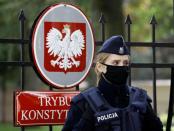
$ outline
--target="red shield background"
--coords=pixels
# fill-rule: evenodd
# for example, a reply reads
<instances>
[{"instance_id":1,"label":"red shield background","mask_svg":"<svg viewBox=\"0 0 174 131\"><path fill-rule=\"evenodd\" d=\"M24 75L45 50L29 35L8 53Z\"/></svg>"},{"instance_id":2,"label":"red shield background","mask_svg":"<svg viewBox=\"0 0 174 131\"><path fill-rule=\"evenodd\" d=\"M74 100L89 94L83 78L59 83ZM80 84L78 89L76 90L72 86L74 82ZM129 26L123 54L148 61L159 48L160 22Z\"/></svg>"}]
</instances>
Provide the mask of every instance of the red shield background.
<instances>
[{"instance_id":1,"label":"red shield background","mask_svg":"<svg viewBox=\"0 0 174 131\"><path fill-rule=\"evenodd\" d=\"M84 23L79 23L63 22L44 22L44 66L46 70L52 72L80 72L84 70L86 65L86 24ZM50 30L50 29L54 27L55 28L59 30L61 32L64 27L65 24L66 26L66 24L70 25L71 33L72 33L76 30L80 29L80 30L82 33L83 34L85 43L84 42L85 47L82 51L82 55L80 56L75 57L77 58L73 58L77 61L80 61L80 64L77 68L75 65L71 68L66 70L66 71L63 69L59 68L59 67L57 64L54 68L51 64L50 62L51 60L55 60L59 57L57 56L54 57L52 54L52 57L49 53L48 55L48 48L46 48L46 42L47 42L46 40L47 34ZM63 39L65 35L63 32Z\"/></svg>"}]
</instances>

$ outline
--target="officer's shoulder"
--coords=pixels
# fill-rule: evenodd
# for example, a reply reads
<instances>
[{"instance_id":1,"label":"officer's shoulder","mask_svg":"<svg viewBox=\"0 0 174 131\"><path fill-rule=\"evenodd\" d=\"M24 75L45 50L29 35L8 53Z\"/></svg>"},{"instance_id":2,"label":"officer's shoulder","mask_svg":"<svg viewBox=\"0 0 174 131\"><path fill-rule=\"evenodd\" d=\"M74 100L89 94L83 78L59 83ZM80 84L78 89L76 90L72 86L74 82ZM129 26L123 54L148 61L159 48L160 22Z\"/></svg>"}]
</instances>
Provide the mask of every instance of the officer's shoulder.
<instances>
[{"instance_id":1,"label":"officer's shoulder","mask_svg":"<svg viewBox=\"0 0 174 131\"><path fill-rule=\"evenodd\" d=\"M136 92L137 91L142 93L146 95L147 99L147 100L150 104L152 101L152 100L148 94L147 91L141 88L133 86L130 86L132 87L128 87L130 88L132 92Z\"/></svg>"},{"instance_id":2,"label":"officer's shoulder","mask_svg":"<svg viewBox=\"0 0 174 131\"><path fill-rule=\"evenodd\" d=\"M73 97L71 101L72 103L76 103L77 105L77 103L86 102L84 95L85 94L90 92L96 87L91 87L89 88L88 88L83 91L74 97Z\"/></svg>"},{"instance_id":3,"label":"officer's shoulder","mask_svg":"<svg viewBox=\"0 0 174 131\"><path fill-rule=\"evenodd\" d=\"M75 104L80 102L84 100L84 98L82 94L83 93L79 93L79 94L73 97L71 101L72 103L76 103Z\"/></svg>"},{"instance_id":4,"label":"officer's shoulder","mask_svg":"<svg viewBox=\"0 0 174 131\"><path fill-rule=\"evenodd\" d=\"M133 86L129 86L129 89L131 89L131 91L136 92L136 91L140 91L146 93L147 93L147 91L138 87Z\"/></svg>"}]
</instances>

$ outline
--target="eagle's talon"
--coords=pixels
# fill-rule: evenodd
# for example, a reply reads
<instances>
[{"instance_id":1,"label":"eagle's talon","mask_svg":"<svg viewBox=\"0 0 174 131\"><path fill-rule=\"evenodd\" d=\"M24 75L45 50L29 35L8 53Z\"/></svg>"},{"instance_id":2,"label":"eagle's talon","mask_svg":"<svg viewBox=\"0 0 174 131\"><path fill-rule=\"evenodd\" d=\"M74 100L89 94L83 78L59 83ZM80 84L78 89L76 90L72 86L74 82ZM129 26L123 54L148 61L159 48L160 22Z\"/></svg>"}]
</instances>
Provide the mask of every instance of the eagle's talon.
<instances>
[{"instance_id":1,"label":"eagle's talon","mask_svg":"<svg viewBox=\"0 0 174 131\"><path fill-rule=\"evenodd\" d=\"M50 62L53 67L56 67L54 66L59 64L59 62L57 61L51 60Z\"/></svg>"},{"instance_id":2,"label":"eagle's talon","mask_svg":"<svg viewBox=\"0 0 174 131\"><path fill-rule=\"evenodd\" d=\"M80 62L79 61L75 61L74 64L77 68L80 64Z\"/></svg>"}]
</instances>

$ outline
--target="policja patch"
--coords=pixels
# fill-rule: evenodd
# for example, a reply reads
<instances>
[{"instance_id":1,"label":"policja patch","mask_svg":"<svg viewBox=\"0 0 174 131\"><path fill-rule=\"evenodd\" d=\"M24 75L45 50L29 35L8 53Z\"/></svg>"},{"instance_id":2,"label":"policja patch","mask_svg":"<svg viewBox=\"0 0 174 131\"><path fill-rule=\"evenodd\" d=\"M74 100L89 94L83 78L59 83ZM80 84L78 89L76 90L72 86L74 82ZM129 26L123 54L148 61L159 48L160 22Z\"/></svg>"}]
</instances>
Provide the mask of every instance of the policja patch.
<instances>
[{"instance_id":1,"label":"policja patch","mask_svg":"<svg viewBox=\"0 0 174 131\"><path fill-rule=\"evenodd\" d=\"M98 123L98 125L102 124L103 123L107 123L113 120L115 120L119 123L117 124L120 124L119 115L118 114L118 110L112 109L109 110L100 112L95 114L96 123Z\"/></svg>"}]
</instances>

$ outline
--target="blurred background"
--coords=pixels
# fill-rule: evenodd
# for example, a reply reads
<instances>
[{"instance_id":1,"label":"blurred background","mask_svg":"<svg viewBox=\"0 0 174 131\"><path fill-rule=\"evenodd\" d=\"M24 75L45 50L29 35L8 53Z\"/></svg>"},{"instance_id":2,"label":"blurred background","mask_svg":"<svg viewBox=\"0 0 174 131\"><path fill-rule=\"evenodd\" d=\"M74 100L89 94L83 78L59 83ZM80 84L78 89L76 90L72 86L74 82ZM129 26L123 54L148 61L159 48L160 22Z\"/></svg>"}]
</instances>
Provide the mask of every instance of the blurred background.
<instances>
[{"instance_id":1,"label":"blurred background","mask_svg":"<svg viewBox=\"0 0 174 131\"><path fill-rule=\"evenodd\" d=\"M127 15L129 14L132 20L131 31L131 41L138 42L152 42L151 33L151 28L150 21L152 16L155 15L157 21L156 38L156 42L174 42L174 35L173 1L171 0L164 1L164 0L111 0L63 0L65 1L57 0L0 0L0 38L19 38L20 32L20 26L18 16L21 9L23 9L26 17L25 26L25 39L29 39L30 30L35 19L44 8L55 3L64 2L71 3L80 7L92 24L96 41L101 41L101 25L99 22L101 11L104 14L106 22L106 38L111 37L109 36L120 34L124 36L127 42L127 36L126 27L124 23ZM13 91L20 89L20 67L0 66L0 130L12 131L18 131L21 129L13 126ZM157 96L158 114L165 125L167 117L170 86L171 69L157 69ZM146 89L152 98L152 69L146 69L132 69L132 85ZM32 67L25 67L25 90L49 90L49 87L40 80L34 71ZM0 61L20 61L20 45L10 44L0 44ZM144 47L143 48L133 47L131 50L131 61L135 63L152 63L152 48ZM156 63L174 63L174 48L156 48ZM91 86L95 86L96 77L92 68L87 78L80 85L80 91ZM32 131L48 131L48 127L29 127L25 130ZM28 45L26 43L25 48L25 61L30 61ZM62 126L55 126L54 130L60 131Z\"/></svg>"}]
</instances>

